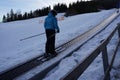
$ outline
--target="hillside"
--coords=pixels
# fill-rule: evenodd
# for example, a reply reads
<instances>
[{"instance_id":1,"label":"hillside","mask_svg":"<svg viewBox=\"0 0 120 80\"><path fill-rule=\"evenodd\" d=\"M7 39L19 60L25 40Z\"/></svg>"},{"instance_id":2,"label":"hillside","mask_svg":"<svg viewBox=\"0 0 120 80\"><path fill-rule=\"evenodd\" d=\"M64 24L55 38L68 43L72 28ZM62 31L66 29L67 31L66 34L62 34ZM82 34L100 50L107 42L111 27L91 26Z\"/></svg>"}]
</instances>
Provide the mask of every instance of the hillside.
<instances>
[{"instance_id":1,"label":"hillside","mask_svg":"<svg viewBox=\"0 0 120 80\"><path fill-rule=\"evenodd\" d=\"M35 18L27 20L20 21L16 21L7 23L1 23L0 26L0 46L0 71L3 71L13 66L23 62L39 55L40 55L46 51L44 51L45 43L46 39L45 34L28 39L21 41L20 40L25 38L31 36L42 33L46 32L44 30L44 25L43 27L44 20L46 16L43 17ZM78 15L68 17L64 17L62 20L61 17L63 17L64 13L59 14L57 15L59 27L60 27L60 32L61 33L57 34L56 41L56 47L77 36L94 27L100 23L103 20L110 16L115 10L116 9L110 9L112 10L107 10L95 13L90 13Z\"/></svg>"}]
</instances>

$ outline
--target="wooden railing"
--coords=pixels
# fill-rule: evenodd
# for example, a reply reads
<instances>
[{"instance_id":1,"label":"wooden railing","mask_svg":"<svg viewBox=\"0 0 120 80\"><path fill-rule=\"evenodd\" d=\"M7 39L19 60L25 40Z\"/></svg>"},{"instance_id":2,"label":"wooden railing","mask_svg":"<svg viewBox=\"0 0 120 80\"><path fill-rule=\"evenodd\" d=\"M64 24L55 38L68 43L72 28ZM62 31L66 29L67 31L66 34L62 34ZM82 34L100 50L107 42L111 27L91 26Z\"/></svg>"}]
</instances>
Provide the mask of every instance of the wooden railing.
<instances>
[{"instance_id":1,"label":"wooden railing","mask_svg":"<svg viewBox=\"0 0 120 80\"><path fill-rule=\"evenodd\" d=\"M120 44L120 23L118 23L118 24L111 34L104 40L103 40L99 46L89 55L80 63L73 69L72 68L71 72L67 73L63 78L60 79L63 80L77 80L81 75L89 66L99 54L102 54L103 63L104 71L104 79L102 80L110 80L110 74L111 68L113 64L117 51ZM119 40L117 46L116 44L115 50L113 54L112 59L109 64L108 59L108 57L107 46L110 41L115 33L116 32L118 31Z\"/></svg>"}]
</instances>

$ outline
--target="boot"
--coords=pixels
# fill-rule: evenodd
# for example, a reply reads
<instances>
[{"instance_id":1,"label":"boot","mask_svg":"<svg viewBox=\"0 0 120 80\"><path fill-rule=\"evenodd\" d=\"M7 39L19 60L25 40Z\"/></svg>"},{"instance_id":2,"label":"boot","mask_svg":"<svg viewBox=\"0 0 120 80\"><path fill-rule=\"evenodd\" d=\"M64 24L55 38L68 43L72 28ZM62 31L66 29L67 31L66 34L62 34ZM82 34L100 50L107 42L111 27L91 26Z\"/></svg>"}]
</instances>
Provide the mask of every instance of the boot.
<instances>
[{"instance_id":1,"label":"boot","mask_svg":"<svg viewBox=\"0 0 120 80\"><path fill-rule=\"evenodd\" d=\"M44 56L46 58L51 56L50 53L45 53Z\"/></svg>"}]
</instances>

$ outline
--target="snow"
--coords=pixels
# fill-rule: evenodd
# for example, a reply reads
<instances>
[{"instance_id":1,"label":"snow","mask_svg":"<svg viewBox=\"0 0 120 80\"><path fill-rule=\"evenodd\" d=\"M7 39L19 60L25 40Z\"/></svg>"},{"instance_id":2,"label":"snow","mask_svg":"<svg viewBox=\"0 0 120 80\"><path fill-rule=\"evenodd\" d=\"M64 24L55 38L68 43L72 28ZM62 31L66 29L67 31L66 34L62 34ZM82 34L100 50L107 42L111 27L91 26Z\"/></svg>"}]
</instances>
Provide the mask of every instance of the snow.
<instances>
[{"instance_id":1,"label":"snow","mask_svg":"<svg viewBox=\"0 0 120 80\"><path fill-rule=\"evenodd\" d=\"M11 22L7 23L1 23L0 26L0 72L1 72L12 67L28 60L44 53L45 42L46 40L45 34L28 39L21 41L20 40L25 38L31 36L45 32L44 29L43 23L46 16L42 17L27 20ZM60 32L56 37L56 47L77 36L92 28L97 25L103 20L110 16L116 9L112 9L110 10L104 10L100 12L83 14L79 15L72 16L68 17L64 17L64 20L59 20L58 23L60 28ZM117 19L102 32L88 42L83 46L76 52L71 56L66 58L60 62L60 64L53 70L49 73L48 74L44 80L59 80L61 76L65 75L64 74L75 66L83 59L100 44L101 40L105 39L110 33L117 25L115 24L119 23L120 17L117 18ZM86 71L79 79L80 80L101 80L104 74L101 55L99 55L92 64ZM119 48L117 55L118 55L115 61L114 68L116 69L113 69L111 74L112 76L112 80L116 80L116 78L115 76L119 77L120 66L119 62L120 60L118 56L120 56L120 50ZM117 42L118 38L117 34L118 34L117 32L116 35L112 39L110 44L109 45L109 52L110 56L114 50L115 45ZM58 20L59 19L65 14L63 13L59 14L57 16ZM96 73L95 74L95 75L92 74ZM119 72L118 70L119 68Z\"/></svg>"},{"instance_id":2,"label":"snow","mask_svg":"<svg viewBox=\"0 0 120 80\"><path fill-rule=\"evenodd\" d=\"M57 69L52 70L46 77L44 80L52 80L52 79L56 80L60 80L61 77L67 72L74 67L85 58L86 58L86 56L90 54L100 43L102 40L106 39L107 36L109 36L110 32L112 32L117 25L115 24L119 23L120 17L118 18L110 25L103 31L99 34L89 41L84 45L76 52L74 52L74 54L72 56L68 57L61 61L59 65L55 68ZM78 80L102 80L102 78L104 74L102 59L101 56L102 58L101 54L100 54L91 65L82 75ZM118 33L116 33L116 34L113 38L108 46L109 46L108 50L109 56L110 58L114 50L116 42L117 44L118 42ZM113 75L114 76L116 75L112 74L111 73L112 79L113 80L116 80L116 78L114 79ZM120 64L118 64L120 60L119 58L119 60L117 59L118 61L117 66L120 66ZM120 75L118 72L120 71L114 70L117 71L117 76ZM120 52L116 53L120 56ZM106 35L104 35L105 33ZM58 75L59 73L59 77Z\"/></svg>"}]
</instances>

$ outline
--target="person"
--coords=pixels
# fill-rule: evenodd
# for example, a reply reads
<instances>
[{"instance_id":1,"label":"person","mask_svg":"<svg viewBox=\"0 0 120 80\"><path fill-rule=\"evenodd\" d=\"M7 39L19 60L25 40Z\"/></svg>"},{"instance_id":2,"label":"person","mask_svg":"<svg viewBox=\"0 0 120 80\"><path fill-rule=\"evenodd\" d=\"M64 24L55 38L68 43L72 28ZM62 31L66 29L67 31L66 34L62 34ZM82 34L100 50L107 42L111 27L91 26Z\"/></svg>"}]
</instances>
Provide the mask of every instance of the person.
<instances>
[{"instance_id":1,"label":"person","mask_svg":"<svg viewBox=\"0 0 120 80\"><path fill-rule=\"evenodd\" d=\"M57 18L55 17L57 14L58 13L54 10L51 10L48 14L48 15L45 20L44 25L45 30L46 34L47 42L46 40L45 51L45 56L44 54L45 57L52 56L56 56L57 54L55 50L55 37L56 33L59 33L60 31L59 26L58 28Z\"/></svg>"}]
</instances>

